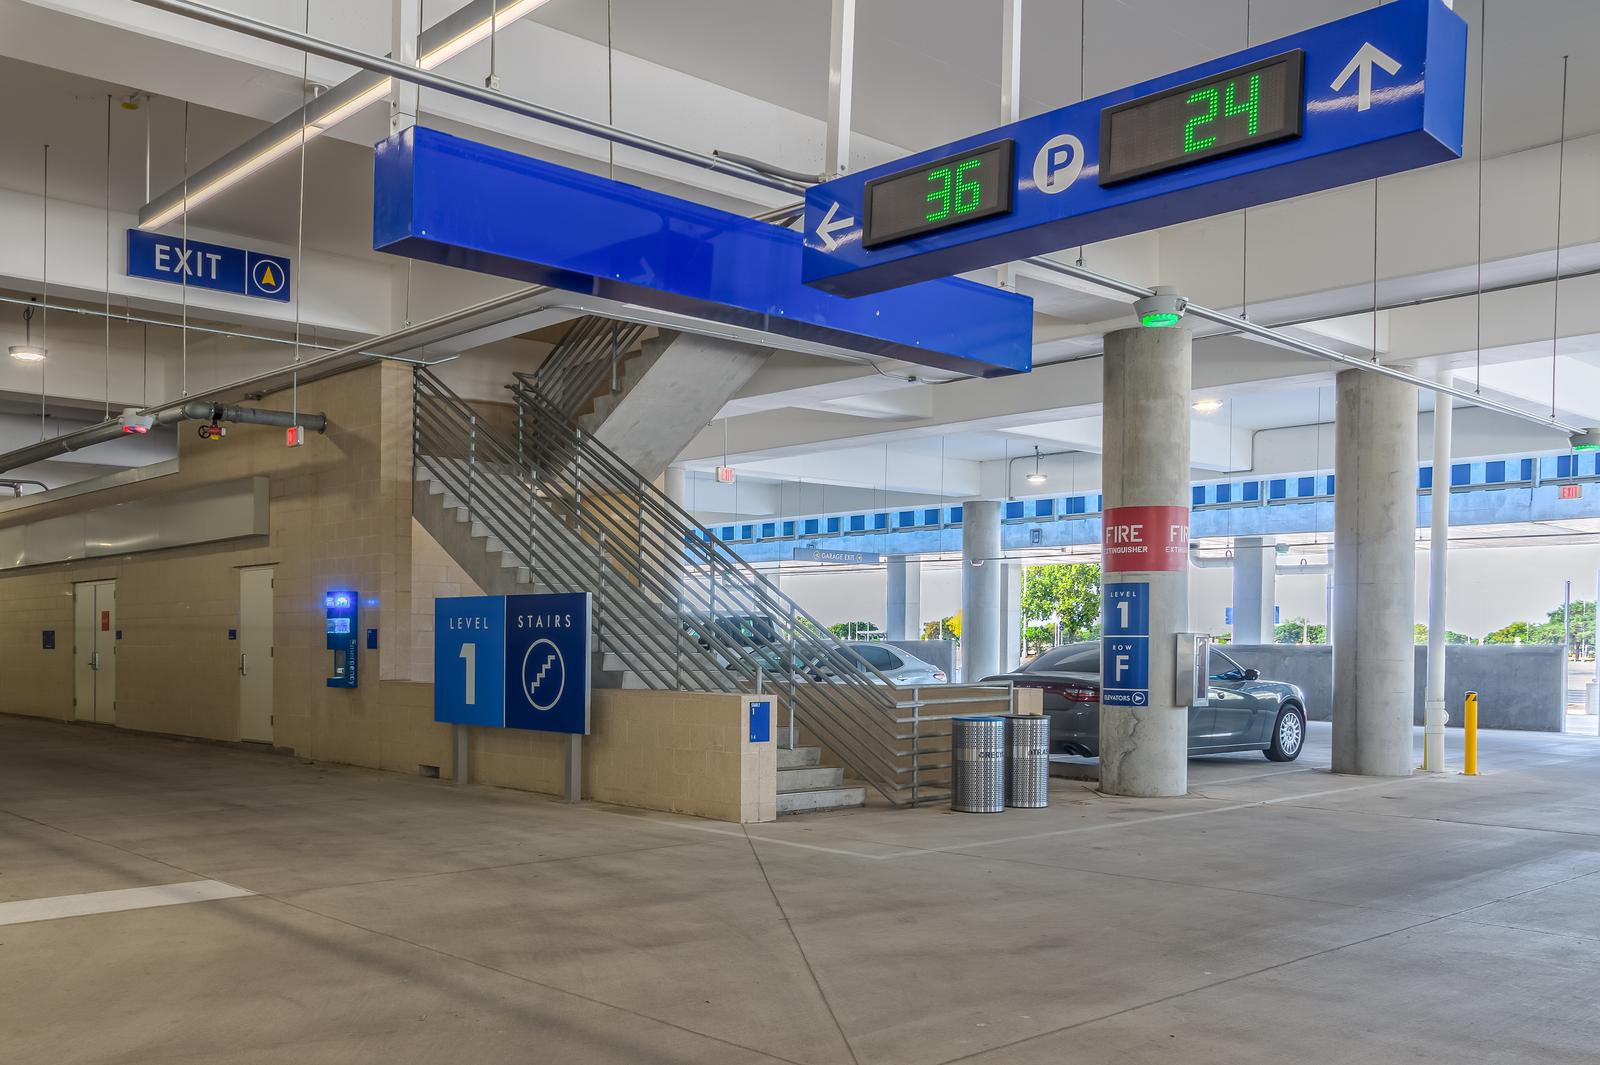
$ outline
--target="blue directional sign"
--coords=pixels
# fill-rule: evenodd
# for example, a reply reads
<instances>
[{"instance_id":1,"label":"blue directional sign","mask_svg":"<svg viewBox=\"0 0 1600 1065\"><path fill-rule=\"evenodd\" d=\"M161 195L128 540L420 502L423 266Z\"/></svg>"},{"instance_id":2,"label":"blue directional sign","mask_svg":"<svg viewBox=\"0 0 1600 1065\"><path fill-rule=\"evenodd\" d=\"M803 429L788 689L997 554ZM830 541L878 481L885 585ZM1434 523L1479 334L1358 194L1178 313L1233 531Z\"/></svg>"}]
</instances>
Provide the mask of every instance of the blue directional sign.
<instances>
[{"instance_id":1,"label":"blue directional sign","mask_svg":"<svg viewBox=\"0 0 1600 1065\"><path fill-rule=\"evenodd\" d=\"M1149 656L1150 630L1148 582L1116 582L1104 584L1102 591L1102 706L1145 706L1149 704Z\"/></svg>"},{"instance_id":2,"label":"blue directional sign","mask_svg":"<svg viewBox=\"0 0 1600 1065\"><path fill-rule=\"evenodd\" d=\"M544 594L439 598L435 600L435 721L585 735L589 733L592 605L589 593L552 593Z\"/></svg>"},{"instance_id":3,"label":"blue directional sign","mask_svg":"<svg viewBox=\"0 0 1600 1065\"><path fill-rule=\"evenodd\" d=\"M434 683L435 721L504 728L506 721L506 600L504 596L441 597L435 599L435 626Z\"/></svg>"},{"instance_id":4,"label":"blue directional sign","mask_svg":"<svg viewBox=\"0 0 1600 1065\"><path fill-rule=\"evenodd\" d=\"M289 258L254 251L131 229L127 233L127 272L129 276L226 292L280 302L289 302L291 267Z\"/></svg>"},{"instance_id":5,"label":"blue directional sign","mask_svg":"<svg viewBox=\"0 0 1600 1065\"><path fill-rule=\"evenodd\" d=\"M591 596L587 593L554 593L506 596L506 658L508 682L505 727L585 735L589 733L591 644Z\"/></svg>"},{"instance_id":6,"label":"blue directional sign","mask_svg":"<svg viewBox=\"0 0 1600 1065\"><path fill-rule=\"evenodd\" d=\"M1103 634L1123 636L1130 635L1148 636L1150 630L1149 613L1149 582L1122 582L1107 584L1103 589Z\"/></svg>"},{"instance_id":7,"label":"blue directional sign","mask_svg":"<svg viewBox=\"0 0 1600 1065\"><path fill-rule=\"evenodd\" d=\"M789 229L417 126L378 144L375 158L374 249L836 347L982 376L1027 372L1032 366L1032 300L961 279L943 278L869 300L842 299L801 284L802 239Z\"/></svg>"},{"instance_id":8,"label":"blue directional sign","mask_svg":"<svg viewBox=\"0 0 1600 1065\"><path fill-rule=\"evenodd\" d=\"M1464 121L1467 26L1442 0L1396 0L1338 21L816 186L806 197L804 281L828 293L857 296L1405 171L1460 156Z\"/></svg>"}]
</instances>

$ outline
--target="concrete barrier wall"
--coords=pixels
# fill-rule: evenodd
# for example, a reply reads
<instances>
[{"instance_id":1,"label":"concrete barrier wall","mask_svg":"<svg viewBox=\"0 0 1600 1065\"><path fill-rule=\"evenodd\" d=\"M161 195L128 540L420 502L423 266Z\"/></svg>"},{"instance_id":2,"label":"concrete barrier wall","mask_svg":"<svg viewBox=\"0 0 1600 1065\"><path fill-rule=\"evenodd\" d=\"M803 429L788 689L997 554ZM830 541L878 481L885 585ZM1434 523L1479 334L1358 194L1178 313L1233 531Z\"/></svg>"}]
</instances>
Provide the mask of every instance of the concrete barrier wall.
<instances>
[{"instance_id":1,"label":"concrete barrier wall","mask_svg":"<svg viewBox=\"0 0 1600 1065\"><path fill-rule=\"evenodd\" d=\"M1540 646L1449 646L1446 651L1446 700L1452 728L1461 726L1465 692L1478 691L1481 728L1561 732L1565 720L1564 645ZM1226 645L1223 650L1243 666L1260 670L1264 678L1297 684L1305 691L1311 720L1329 720L1332 702L1332 648L1325 645ZM1423 724L1426 672L1426 647L1415 647L1415 724Z\"/></svg>"}]
</instances>

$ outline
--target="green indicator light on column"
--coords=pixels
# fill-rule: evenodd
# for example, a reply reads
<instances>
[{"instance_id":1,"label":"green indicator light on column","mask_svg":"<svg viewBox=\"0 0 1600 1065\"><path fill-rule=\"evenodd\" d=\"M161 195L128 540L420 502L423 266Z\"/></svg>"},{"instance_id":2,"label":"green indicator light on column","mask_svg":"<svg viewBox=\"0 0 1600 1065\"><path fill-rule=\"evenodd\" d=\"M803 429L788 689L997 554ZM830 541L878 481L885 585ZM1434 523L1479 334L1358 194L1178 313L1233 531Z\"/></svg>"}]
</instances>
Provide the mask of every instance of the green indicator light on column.
<instances>
[{"instance_id":1,"label":"green indicator light on column","mask_svg":"<svg viewBox=\"0 0 1600 1065\"><path fill-rule=\"evenodd\" d=\"M1148 328L1162 328L1174 326L1182 319L1180 314L1169 312L1155 312L1140 316L1141 326Z\"/></svg>"},{"instance_id":2,"label":"green indicator light on column","mask_svg":"<svg viewBox=\"0 0 1600 1065\"><path fill-rule=\"evenodd\" d=\"M1150 295L1136 300L1133 308L1143 328L1166 328L1176 326L1181 320L1189 302L1172 286L1156 286Z\"/></svg>"}]
</instances>

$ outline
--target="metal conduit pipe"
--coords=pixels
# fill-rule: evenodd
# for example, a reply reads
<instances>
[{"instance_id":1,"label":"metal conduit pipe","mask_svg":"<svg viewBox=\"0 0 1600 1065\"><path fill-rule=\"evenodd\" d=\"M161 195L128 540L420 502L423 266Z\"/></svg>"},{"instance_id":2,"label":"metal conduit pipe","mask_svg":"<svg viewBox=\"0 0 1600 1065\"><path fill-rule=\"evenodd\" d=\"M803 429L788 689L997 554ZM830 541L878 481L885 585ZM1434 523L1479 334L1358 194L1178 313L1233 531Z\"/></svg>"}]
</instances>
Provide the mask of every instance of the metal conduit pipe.
<instances>
[{"instance_id":1,"label":"metal conduit pipe","mask_svg":"<svg viewBox=\"0 0 1600 1065\"><path fill-rule=\"evenodd\" d=\"M747 168L736 163L666 143L440 75L383 57L323 41L314 37L190 0L134 0L134 2L297 50L455 96L701 168L730 175L780 191L804 194L807 185Z\"/></svg>"},{"instance_id":2,"label":"metal conduit pipe","mask_svg":"<svg viewBox=\"0 0 1600 1065\"><path fill-rule=\"evenodd\" d=\"M1469 403L1541 426L1560 430L1569 434L1580 431L1581 427L1529 411L1366 359L1350 355L1285 334L1242 318L1189 302L1186 313L1239 332L1248 334L1281 347L1406 382L1418 388L1462 399ZM1154 296L1153 290L1083 268L1049 259L1034 257L1022 261L1035 267L1096 284L1138 298Z\"/></svg>"},{"instance_id":3,"label":"metal conduit pipe","mask_svg":"<svg viewBox=\"0 0 1600 1065\"><path fill-rule=\"evenodd\" d=\"M206 422L225 421L243 424L258 424L286 428L297 425L318 433L326 432L327 420L325 414L296 413L191 401L180 407L162 411L155 415L155 424L168 425L187 419ZM0 473L121 438L127 433L119 419L76 432L60 435L0 456Z\"/></svg>"},{"instance_id":4,"label":"metal conduit pipe","mask_svg":"<svg viewBox=\"0 0 1600 1065\"><path fill-rule=\"evenodd\" d=\"M1302 561L1298 563L1277 562L1275 567L1278 576L1301 574L1308 575L1332 573L1331 551L1328 560L1320 563L1313 563ZM1193 567L1201 569L1227 569L1233 566L1233 556L1231 550L1223 556L1204 556L1199 554L1197 549L1191 547L1190 556L1190 563Z\"/></svg>"},{"instance_id":5,"label":"metal conduit pipe","mask_svg":"<svg viewBox=\"0 0 1600 1065\"><path fill-rule=\"evenodd\" d=\"M264 425L287 429L297 425L317 433L326 433L327 419L324 414L300 413L211 403L197 401L186 403L181 409L181 417L196 421L227 422ZM163 422L177 420L164 415L159 419Z\"/></svg>"},{"instance_id":6,"label":"metal conduit pipe","mask_svg":"<svg viewBox=\"0 0 1600 1065\"><path fill-rule=\"evenodd\" d=\"M48 492L48 487L44 482L28 479L0 479L0 489L10 489L16 498L21 498L23 486L35 486Z\"/></svg>"}]
</instances>

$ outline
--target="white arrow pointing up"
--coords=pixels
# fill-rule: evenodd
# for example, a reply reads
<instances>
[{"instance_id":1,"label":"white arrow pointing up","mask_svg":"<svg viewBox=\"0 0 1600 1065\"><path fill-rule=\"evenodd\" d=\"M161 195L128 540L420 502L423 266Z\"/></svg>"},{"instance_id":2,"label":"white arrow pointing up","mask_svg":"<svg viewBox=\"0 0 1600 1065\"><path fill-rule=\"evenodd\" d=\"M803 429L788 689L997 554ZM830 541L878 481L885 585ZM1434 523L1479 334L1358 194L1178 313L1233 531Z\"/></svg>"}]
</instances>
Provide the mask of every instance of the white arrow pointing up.
<instances>
[{"instance_id":1,"label":"white arrow pointing up","mask_svg":"<svg viewBox=\"0 0 1600 1065\"><path fill-rule=\"evenodd\" d=\"M854 216L836 219L840 206L839 202L834 201L816 229L817 236L821 239L824 249L830 252L836 249L841 243L834 235L853 226L855 222Z\"/></svg>"},{"instance_id":2,"label":"white arrow pointing up","mask_svg":"<svg viewBox=\"0 0 1600 1065\"><path fill-rule=\"evenodd\" d=\"M1373 70L1374 66L1381 67L1387 74L1394 75L1401 69L1401 63L1369 42L1365 42L1330 87L1336 92L1341 91L1354 73L1358 74L1358 111L1364 112L1371 108Z\"/></svg>"}]
</instances>

